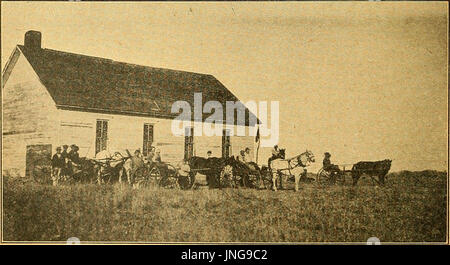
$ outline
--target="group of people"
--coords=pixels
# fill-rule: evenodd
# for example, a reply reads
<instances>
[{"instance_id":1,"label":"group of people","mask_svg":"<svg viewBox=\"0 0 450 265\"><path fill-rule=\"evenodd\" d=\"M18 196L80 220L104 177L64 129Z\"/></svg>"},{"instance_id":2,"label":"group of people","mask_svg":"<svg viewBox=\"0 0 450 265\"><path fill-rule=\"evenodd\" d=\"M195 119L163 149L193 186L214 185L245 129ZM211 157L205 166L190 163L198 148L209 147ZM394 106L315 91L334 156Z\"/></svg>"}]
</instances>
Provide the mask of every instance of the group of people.
<instances>
[{"instance_id":1,"label":"group of people","mask_svg":"<svg viewBox=\"0 0 450 265\"><path fill-rule=\"evenodd\" d=\"M252 156L251 158L250 151L251 151L249 147L246 147L246 148L242 150L239 152L239 156L237 156L237 159L242 162L247 163L252 161ZM206 158L212 158L212 151L208 150L206 156Z\"/></svg>"},{"instance_id":2,"label":"group of people","mask_svg":"<svg viewBox=\"0 0 450 265\"><path fill-rule=\"evenodd\" d=\"M70 147L70 151L68 151L69 147L68 145L58 146L55 153L52 158L52 181L54 186L58 185L62 179L73 175L75 169L79 167L80 165L79 147L73 143ZM162 162L160 150L154 146L151 146L149 152L144 156L139 149L135 150L134 154L131 158L132 162L138 167L146 162L150 164L151 167ZM328 152L324 152L323 169L333 174L339 172L339 167L331 163L331 154ZM252 158L250 154L251 148L247 147L239 152L238 160L246 164L252 161ZM280 158L280 149L276 144L271 151L271 156L268 160L269 169L271 161ZM212 158L212 151L208 150L207 153L207 158Z\"/></svg>"},{"instance_id":3,"label":"group of people","mask_svg":"<svg viewBox=\"0 0 450 265\"><path fill-rule=\"evenodd\" d=\"M52 167L52 182L54 186L57 186L62 179L67 177L73 175L74 169L78 167L80 163L79 148L77 145L73 144L70 147L70 151L68 151L69 147L68 145L63 145L61 149L60 145L56 148L56 152L53 156L51 161Z\"/></svg>"},{"instance_id":4,"label":"group of people","mask_svg":"<svg viewBox=\"0 0 450 265\"><path fill-rule=\"evenodd\" d=\"M135 150L134 154L131 156L132 168L134 169L138 169L143 168L144 164L148 165L150 169L154 167L155 166L157 166L162 162L161 157L161 151L155 146L151 146L148 151L146 155L142 154L140 149Z\"/></svg>"},{"instance_id":5,"label":"group of people","mask_svg":"<svg viewBox=\"0 0 450 265\"><path fill-rule=\"evenodd\" d=\"M156 162L162 162L161 157L161 153L160 149L156 148L155 146L151 146L147 153L147 155L142 154L140 149L135 150L134 155L135 159L138 158L139 158L146 161L147 162L153 163Z\"/></svg>"}]
</instances>

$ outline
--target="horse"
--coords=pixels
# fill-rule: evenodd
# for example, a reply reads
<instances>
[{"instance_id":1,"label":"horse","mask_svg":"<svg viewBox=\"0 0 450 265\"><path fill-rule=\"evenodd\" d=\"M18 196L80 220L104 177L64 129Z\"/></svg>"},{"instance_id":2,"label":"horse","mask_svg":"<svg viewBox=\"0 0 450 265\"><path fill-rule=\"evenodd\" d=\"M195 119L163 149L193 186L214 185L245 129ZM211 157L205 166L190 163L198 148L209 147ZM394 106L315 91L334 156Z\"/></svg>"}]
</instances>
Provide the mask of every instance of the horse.
<instances>
[{"instance_id":1,"label":"horse","mask_svg":"<svg viewBox=\"0 0 450 265\"><path fill-rule=\"evenodd\" d=\"M84 157L81 157L79 161L78 166L73 166L72 169L72 176L71 174L72 179L76 182L85 183L90 183L94 181L95 180L94 175L95 177L95 163L91 160Z\"/></svg>"},{"instance_id":2,"label":"horse","mask_svg":"<svg viewBox=\"0 0 450 265\"><path fill-rule=\"evenodd\" d=\"M206 176L206 181L209 187L211 188L219 186L218 182L219 176L222 170L225 165L225 158L218 158L214 157L208 158L193 156L188 161L189 166L190 170L189 176L191 181L192 187L194 187L195 179L195 175L198 173Z\"/></svg>"},{"instance_id":3,"label":"horse","mask_svg":"<svg viewBox=\"0 0 450 265\"><path fill-rule=\"evenodd\" d=\"M378 178L378 183L382 185L384 185L385 181L385 177L388 172L389 172L391 165L392 160L386 159L385 160L372 162L370 161L361 161L353 165L351 172L353 181L353 185L356 185L361 175L367 175L374 179L373 176L377 176Z\"/></svg>"},{"instance_id":4,"label":"horse","mask_svg":"<svg viewBox=\"0 0 450 265\"><path fill-rule=\"evenodd\" d=\"M126 172L128 171L124 168L130 168L129 162L125 167L125 162L129 161L128 157L124 157L120 152L115 152L112 156L108 150L103 150L96 154L93 160L95 165L95 169L97 177L97 183L100 184L107 182L118 181L121 183L124 175L130 176ZM132 178L128 177L129 184ZM106 179L107 175L109 177Z\"/></svg>"},{"instance_id":5,"label":"horse","mask_svg":"<svg viewBox=\"0 0 450 265\"><path fill-rule=\"evenodd\" d=\"M315 158L313 153L311 151L307 150L299 155L293 157L285 160L285 153L284 149L280 149L280 158L275 159L270 162L269 167L272 174L272 189L277 192L277 187L276 182L279 177L280 179L280 185L282 188L282 179L283 171L288 171L290 176L292 170L298 167L302 167L304 172L306 167L315 162ZM295 191L299 190L298 184L299 182L300 174L294 175L295 181Z\"/></svg>"}]
</instances>

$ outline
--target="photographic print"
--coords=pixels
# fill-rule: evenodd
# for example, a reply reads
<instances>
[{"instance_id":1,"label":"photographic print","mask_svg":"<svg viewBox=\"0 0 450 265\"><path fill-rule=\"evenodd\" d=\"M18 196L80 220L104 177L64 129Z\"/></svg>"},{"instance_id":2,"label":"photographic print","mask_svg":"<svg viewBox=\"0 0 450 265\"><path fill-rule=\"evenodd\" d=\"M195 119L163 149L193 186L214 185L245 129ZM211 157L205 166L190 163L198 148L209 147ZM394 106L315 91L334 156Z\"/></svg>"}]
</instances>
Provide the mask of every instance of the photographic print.
<instances>
[{"instance_id":1,"label":"photographic print","mask_svg":"<svg viewBox=\"0 0 450 265\"><path fill-rule=\"evenodd\" d=\"M1 2L1 10L2 208L1 244L171 244L175 243L318 244L448 244L448 2L440 2L115 2ZM179 259L218 259L214 254L187 251ZM266 253L262 251L240 254L262 259ZM231 260L237 253L227 253Z\"/></svg>"}]
</instances>

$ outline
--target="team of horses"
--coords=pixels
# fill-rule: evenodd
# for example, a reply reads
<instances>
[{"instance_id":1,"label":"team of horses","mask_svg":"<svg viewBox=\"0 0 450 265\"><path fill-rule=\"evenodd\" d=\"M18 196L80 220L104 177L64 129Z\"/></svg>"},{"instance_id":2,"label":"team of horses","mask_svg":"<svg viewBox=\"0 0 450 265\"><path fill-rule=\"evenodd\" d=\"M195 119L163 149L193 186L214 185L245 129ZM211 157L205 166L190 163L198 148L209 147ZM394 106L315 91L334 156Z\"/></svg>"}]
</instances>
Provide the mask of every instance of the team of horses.
<instances>
[{"instance_id":1,"label":"team of horses","mask_svg":"<svg viewBox=\"0 0 450 265\"><path fill-rule=\"evenodd\" d=\"M245 163L233 156L225 158L212 157L208 158L194 156L187 160L189 171L187 176L178 175L178 169L165 163L144 163L141 159L136 159L127 151L127 155L117 152L111 155L106 151L98 153L94 159L83 159L78 170L74 170L74 176L82 181L91 178L91 182L103 183L124 182L134 186L144 176L157 172L154 177L164 180L169 176L176 176L181 187L190 188L195 187L197 174L205 175L207 185L211 188L238 187L261 188L277 190L283 187L283 177L294 178L294 190L299 191L299 184L301 176L306 176L306 168L315 162L314 154L309 150L290 158L285 158L285 149L280 149L279 156L269 162L267 166L260 167L254 162ZM362 175L378 176L378 184L384 184L385 177L390 168L391 160L382 160L384 161L368 162L362 161L354 164L351 172L354 186ZM93 182L91 177L96 176Z\"/></svg>"}]
</instances>

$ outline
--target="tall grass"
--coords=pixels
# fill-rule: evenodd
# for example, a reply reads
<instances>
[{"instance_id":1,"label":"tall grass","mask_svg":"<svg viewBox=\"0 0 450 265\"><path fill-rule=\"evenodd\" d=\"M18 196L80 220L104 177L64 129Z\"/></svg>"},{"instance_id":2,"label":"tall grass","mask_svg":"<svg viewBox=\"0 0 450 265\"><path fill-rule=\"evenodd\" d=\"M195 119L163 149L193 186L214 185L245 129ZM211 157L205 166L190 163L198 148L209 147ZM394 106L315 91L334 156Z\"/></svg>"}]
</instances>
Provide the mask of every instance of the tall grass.
<instances>
[{"instance_id":1,"label":"tall grass","mask_svg":"<svg viewBox=\"0 0 450 265\"><path fill-rule=\"evenodd\" d=\"M99 186L95 185L76 185L56 187L41 185L15 178L4 177L3 211L3 241L64 241L71 237L77 237L84 241L197 242L364 242L370 237L374 236L385 242L442 242L446 240L446 172L424 178L412 178L405 175L392 175L386 187L379 187L364 179L355 188L349 185L339 186L321 186L314 183L301 185L301 190L296 193L292 190L277 191L244 189L201 189L192 191L156 189L144 189L134 190L126 186L116 185Z\"/></svg>"}]
</instances>

